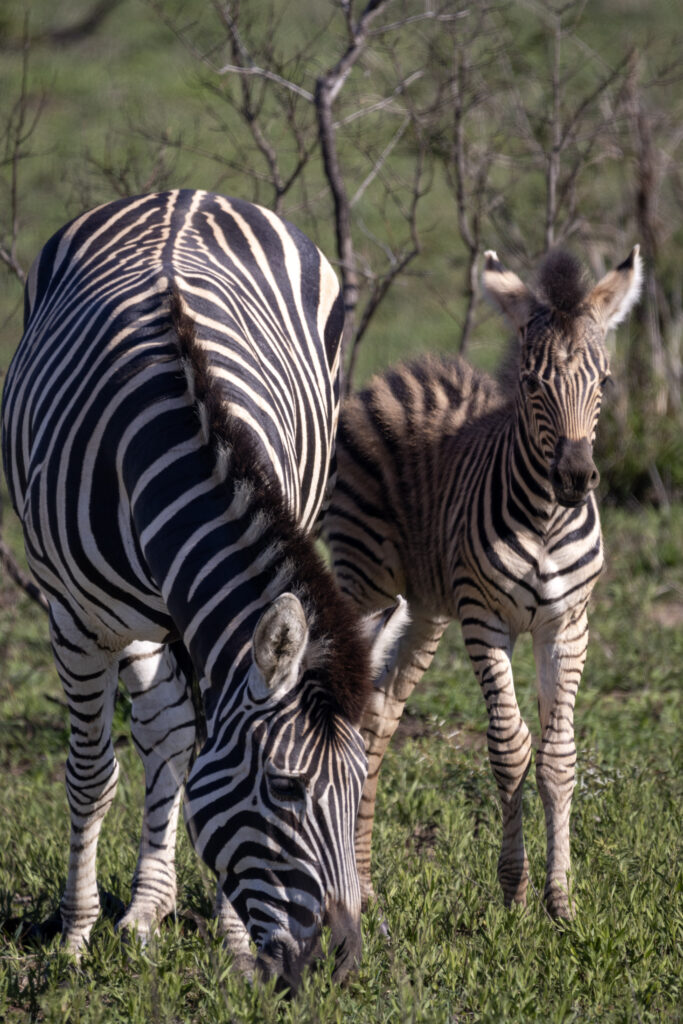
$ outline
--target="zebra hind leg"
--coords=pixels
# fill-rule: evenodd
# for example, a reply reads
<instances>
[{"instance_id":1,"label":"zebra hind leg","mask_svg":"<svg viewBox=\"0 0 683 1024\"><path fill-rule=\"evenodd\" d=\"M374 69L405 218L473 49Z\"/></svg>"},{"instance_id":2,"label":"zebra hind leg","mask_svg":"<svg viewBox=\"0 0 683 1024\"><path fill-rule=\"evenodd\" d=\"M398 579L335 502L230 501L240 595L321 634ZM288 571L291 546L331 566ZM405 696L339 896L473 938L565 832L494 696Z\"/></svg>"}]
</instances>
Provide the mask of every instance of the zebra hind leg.
<instances>
[{"instance_id":1,"label":"zebra hind leg","mask_svg":"<svg viewBox=\"0 0 683 1024\"><path fill-rule=\"evenodd\" d=\"M132 701L131 727L134 743L143 763L146 787L140 851L132 886L131 902L119 924L118 929L134 930L143 941L148 938L162 918L175 909L176 897L175 848L180 798L195 740L195 718L191 695L191 683L169 645L138 642L127 648L122 657L119 672Z\"/></svg>"},{"instance_id":2,"label":"zebra hind leg","mask_svg":"<svg viewBox=\"0 0 683 1024\"><path fill-rule=\"evenodd\" d=\"M114 798L118 775L118 766L111 741L111 726L118 675L118 662L116 656L99 648L89 631L79 624L62 605L53 603L50 610L50 630L53 653L69 708L71 727L69 750L66 767L66 787L71 819L71 836L67 882L60 906L63 943L76 954L87 941L100 909L96 875L96 852L102 821Z\"/></svg>"},{"instance_id":3,"label":"zebra hind leg","mask_svg":"<svg viewBox=\"0 0 683 1024\"><path fill-rule=\"evenodd\" d=\"M498 878L501 885L506 906L526 903L529 872L522 827L522 788L531 760L531 736L519 710L515 694L510 660L511 646L507 630L499 620L485 622L474 618L463 621L463 633L468 653L485 698L489 720L487 736L490 763L497 785L502 809L503 835L498 865Z\"/></svg>"},{"instance_id":4,"label":"zebra hind leg","mask_svg":"<svg viewBox=\"0 0 683 1024\"><path fill-rule=\"evenodd\" d=\"M361 798L357 821L355 842L357 867L360 879L362 908L366 909L369 903L376 898L371 879L371 850L378 777L384 755L402 715L405 702L431 663L448 620L425 618L411 608L412 621L399 642L396 660L377 680L363 715L361 730L368 759L368 774Z\"/></svg>"}]
</instances>

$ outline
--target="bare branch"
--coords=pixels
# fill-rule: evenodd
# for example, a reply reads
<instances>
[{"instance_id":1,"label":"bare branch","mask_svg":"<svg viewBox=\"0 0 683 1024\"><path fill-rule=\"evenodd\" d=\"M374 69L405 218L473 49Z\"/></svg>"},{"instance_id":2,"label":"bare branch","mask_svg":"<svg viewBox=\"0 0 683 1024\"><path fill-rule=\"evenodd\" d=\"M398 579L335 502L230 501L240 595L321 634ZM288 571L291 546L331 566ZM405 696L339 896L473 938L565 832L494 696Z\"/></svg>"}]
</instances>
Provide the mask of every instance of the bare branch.
<instances>
[{"instance_id":1,"label":"bare branch","mask_svg":"<svg viewBox=\"0 0 683 1024\"><path fill-rule=\"evenodd\" d=\"M560 65L562 34L560 15L555 14L553 23L551 85L552 92L551 147L547 155L546 178L546 199L545 244L546 250L551 250L555 240L555 225L557 217L557 193L562 147L562 134L561 105L562 89Z\"/></svg>"},{"instance_id":2,"label":"bare branch","mask_svg":"<svg viewBox=\"0 0 683 1024\"><path fill-rule=\"evenodd\" d=\"M451 23L469 17L472 12L468 9L454 12L440 12L432 10L427 10L419 14L407 16L404 18L394 22L385 24L379 28L373 29L370 34L373 38L377 38L388 33L403 29L407 26L429 21L442 24Z\"/></svg>"},{"instance_id":3,"label":"bare branch","mask_svg":"<svg viewBox=\"0 0 683 1024\"><path fill-rule=\"evenodd\" d=\"M350 43L347 49L335 66L329 70L323 78L326 89L329 93L329 100L330 106L334 103L349 74L361 55L367 42L371 23L385 8L391 4L393 0L369 0L356 25L352 27Z\"/></svg>"},{"instance_id":4,"label":"bare branch","mask_svg":"<svg viewBox=\"0 0 683 1024\"><path fill-rule=\"evenodd\" d=\"M419 236L417 217L419 203L426 191L422 186L427 145L425 140L421 138L415 165L409 208L404 215L409 227L411 245L400 256L393 259L388 271L375 281L373 289L364 309L359 326L355 335L348 365L344 391L349 394L352 386L356 362L361 343L373 317L395 280L405 271L408 266L421 252L421 244Z\"/></svg>"},{"instance_id":5,"label":"bare branch","mask_svg":"<svg viewBox=\"0 0 683 1024\"><path fill-rule=\"evenodd\" d=\"M22 571L10 550L0 536L0 564L11 580L45 611L50 609L45 595L29 576Z\"/></svg>"},{"instance_id":6,"label":"bare branch","mask_svg":"<svg viewBox=\"0 0 683 1024\"><path fill-rule=\"evenodd\" d=\"M397 96L402 95L409 86L424 76L425 71L421 69L414 72L396 86L392 93L387 97L359 110L353 112L335 123L335 129L348 125L361 118L384 109L390 106ZM399 113L403 114L402 108Z\"/></svg>"},{"instance_id":7,"label":"bare branch","mask_svg":"<svg viewBox=\"0 0 683 1024\"><path fill-rule=\"evenodd\" d=\"M226 64L217 69L218 75L223 75L233 73L243 76L255 76L274 83L300 96L307 101L312 103L314 100L314 94L273 72L254 65L247 67L242 67L238 65Z\"/></svg>"},{"instance_id":8,"label":"bare branch","mask_svg":"<svg viewBox=\"0 0 683 1024\"><path fill-rule=\"evenodd\" d=\"M353 67L360 57L366 43L371 23L392 0L369 0L355 27L347 14L347 24L350 34L350 42L345 52L337 63L317 79L315 98L319 137L325 175L331 191L335 210L335 230L344 301L345 319L343 346L345 351L355 335L355 316L359 293L359 280L351 227L351 210L345 179L341 169L337 143L337 131L332 112L333 105Z\"/></svg>"},{"instance_id":9,"label":"bare branch","mask_svg":"<svg viewBox=\"0 0 683 1024\"><path fill-rule=\"evenodd\" d=\"M6 146L7 156L4 162L10 166L9 205L9 242L5 239L0 242L0 259L23 285L26 280L26 271L18 259L17 248L19 233L19 167L26 154L23 147L34 131L42 112L42 102L30 120L29 118L28 74L30 47L29 22L27 14L24 23L24 37L19 98L9 119L6 130Z\"/></svg>"},{"instance_id":10,"label":"bare branch","mask_svg":"<svg viewBox=\"0 0 683 1024\"><path fill-rule=\"evenodd\" d=\"M398 130L380 155L377 159L371 171L360 185L350 201L350 207L355 206L361 198L363 194L380 173L388 158L391 154L395 147L404 135L410 123L410 117L406 116Z\"/></svg>"},{"instance_id":11,"label":"bare branch","mask_svg":"<svg viewBox=\"0 0 683 1024\"><path fill-rule=\"evenodd\" d=\"M51 28L32 37L31 43L47 43L64 46L79 42L96 32L105 19L119 4L122 0L101 0L78 21L70 25ZM18 50L24 48L24 37L20 40L4 40L0 46L1 50Z\"/></svg>"},{"instance_id":12,"label":"bare branch","mask_svg":"<svg viewBox=\"0 0 683 1024\"><path fill-rule=\"evenodd\" d=\"M42 591L28 575L23 572L10 549L2 538L3 516L2 502L0 500L0 565L11 580L44 610L48 611L48 603Z\"/></svg>"}]
</instances>

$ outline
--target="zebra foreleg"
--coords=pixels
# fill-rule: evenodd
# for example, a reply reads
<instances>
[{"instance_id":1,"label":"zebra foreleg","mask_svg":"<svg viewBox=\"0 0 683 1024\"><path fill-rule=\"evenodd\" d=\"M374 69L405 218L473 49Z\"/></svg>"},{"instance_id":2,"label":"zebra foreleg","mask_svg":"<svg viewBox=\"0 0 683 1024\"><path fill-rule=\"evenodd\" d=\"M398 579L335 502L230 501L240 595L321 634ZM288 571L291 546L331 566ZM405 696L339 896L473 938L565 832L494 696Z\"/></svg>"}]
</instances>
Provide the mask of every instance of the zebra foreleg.
<instances>
[{"instance_id":1,"label":"zebra foreleg","mask_svg":"<svg viewBox=\"0 0 683 1024\"><path fill-rule=\"evenodd\" d=\"M375 896L371 878L371 850L378 777L383 757L400 720L405 702L431 663L448 620L434 620L420 615L411 607L412 620L399 643L396 659L375 682L374 689L364 712L361 729L368 759L368 774L361 798L356 828L355 845L357 867L360 878L362 909L366 909Z\"/></svg>"},{"instance_id":2,"label":"zebra foreleg","mask_svg":"<svg viewBox=\"0 0 683 1024\"><path fill-rule=\"evenodd\" d=\"M547 846L546 879L544 897L548 911L553 917L570 919L575 912L568 888L568 876L570 868L570 848L569 825L572 798L575 781L576 752L574 734L574 704L585 661L587 642L587 623L585 613L564 635L547 638L534 638L534 643L542 737L536 760L536 774L538 787L545 811Z\"/></svg>"},{"instance_id":3,"label":"zebra foreleg","mask_svg":"<svg viewBox=\"0 0 683 1024\"><path fill-rule=\"evenodd\" d=\"M233 957L233 963L236 970L250 980L253 976L256 961L251 949L250 938L245 926L225 894L223 888L223 880L219 879L217 887L215 911L220 931L224 938L224 943L227 950Z\"/></svg>"},{"instance_id":4,"label":"zebra foreleg","mask_svg":"<svg viewBox=\"0 0 683 1024\"><path fill-rule=\"evenodd\" d=\"M524 780L529 768L531 753L531 737L517 704L510 661L511 643L507 628L497 619L484 622L473 618L463 621L463 634L469 656L481 687L486 704L489 720L487 736L490 763L497 784L502 810L503 834L498 866L498 878L502 888L505 904L525 904L529 873L522 828L522 792Z\"/></svg>"},{"instance_id":5,"label":"zebra foreleg","mask_svg":"<svg viewBox=\"0 0 683 1024\"><path fill-rule=\"evenodd\" d=\"M96 851L102 821L114 798L118 775L118 766L111 741L111 726L118 675L117 657L99 648L90 634L85 631L61 605L52 604L50 615L50 630L53 653L69 707L71 727L69 750L66 767L66 785L71 821L70 853L66 887L60 904L63 943L76 953L87 941L100 909L96 875Z\"/></svg>"},{"instance_id":6,"label":"zebra foreleg","mask_svg":"<svg viewBox=\"0 0 683 1024\"><path fill-rule=\"evenodd\" d=\"M146 788L139 857L133 881L131 902L118 927L122 929L134 929L144 941L164 916L175 909L176 893L175 850L180 795L194 745L195 719L189 684L169 646L141 642L131 645L123 654L120 665L120 675L132 699L131 727L133 739L144 766Z\"/></svg>"}]
</instances>

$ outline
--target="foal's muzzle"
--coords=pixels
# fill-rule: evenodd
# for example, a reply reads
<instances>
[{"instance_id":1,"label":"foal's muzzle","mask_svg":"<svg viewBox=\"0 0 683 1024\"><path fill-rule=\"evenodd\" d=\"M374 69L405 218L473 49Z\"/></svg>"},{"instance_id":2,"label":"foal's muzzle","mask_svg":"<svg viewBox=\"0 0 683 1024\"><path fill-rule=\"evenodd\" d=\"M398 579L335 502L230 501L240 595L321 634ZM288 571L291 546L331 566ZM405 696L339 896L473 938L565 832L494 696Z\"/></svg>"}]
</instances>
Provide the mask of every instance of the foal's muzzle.
<instances>
[{"instance_id":1,"label":"foal's muzzle","mask_svg":"<svg viewBox=\"0 0 683 1024\"><path fill-rule=\"evenodd\" d=\"M576 507L584 502L588 494L599 484L600 476L592 457L592 447L587 438L576 441L561 437L556 446L550 473L550 479L556 499L560 505L567 507Z\"/></svg>"}]
</instances>

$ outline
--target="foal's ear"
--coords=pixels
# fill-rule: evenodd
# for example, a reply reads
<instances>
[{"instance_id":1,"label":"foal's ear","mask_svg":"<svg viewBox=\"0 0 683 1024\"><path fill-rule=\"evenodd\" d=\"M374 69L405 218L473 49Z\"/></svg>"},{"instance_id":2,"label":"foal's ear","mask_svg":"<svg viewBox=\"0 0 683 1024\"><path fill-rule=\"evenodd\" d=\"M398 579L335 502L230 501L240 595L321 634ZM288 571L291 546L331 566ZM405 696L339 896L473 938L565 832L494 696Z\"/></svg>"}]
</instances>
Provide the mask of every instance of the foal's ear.
<instances>
[{"instance_id":1,"label":"foal's ear","mask_svg":"<svg viewBox=\"0 0 683 1024\"><path fill-rule=\"evenodd\" d=\"M621 322L628 314L639 298L643 273L642 259L639 254L639 248L637 244L624 262L604 276L593 289L587 299L594 315L607 331Z\"/></svg>"},{"instance_id":2,"label":"foal's ear","mask_svg":"<svg viewBox=\"0 0 683 1024\"><path fill-rule=\"evenodd\" d=\"M407 601L399 594L395 605L370 614L363 619L362 626L364 632L370 643L370 656L372 677L375 682L395 661L398 651L398 644L410 620Z\"/></svg>"},{"instance_id":3,"label":"foal's ear","mask_svg":"<svg viewBox=\"0 0 683 1024\"><path fill-rule=\"evenodd\" d=\"M536 304L536 298L516 274L504 268L495 251L489 250L485 252L485 260L482 282L485 293L508 319L517 332L523 329L528 322L533 308Z\"/></svg>"}]
</instances>

